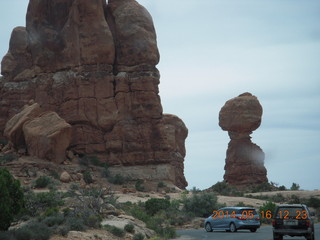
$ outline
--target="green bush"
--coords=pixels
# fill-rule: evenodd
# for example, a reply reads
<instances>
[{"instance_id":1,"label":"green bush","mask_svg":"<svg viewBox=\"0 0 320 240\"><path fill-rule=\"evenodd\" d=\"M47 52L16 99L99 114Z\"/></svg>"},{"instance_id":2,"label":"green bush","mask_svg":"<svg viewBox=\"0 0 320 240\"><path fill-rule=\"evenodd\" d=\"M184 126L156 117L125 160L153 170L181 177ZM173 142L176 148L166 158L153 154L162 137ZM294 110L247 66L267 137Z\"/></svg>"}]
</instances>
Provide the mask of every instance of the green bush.
<instances>
[{"instance_id":1,"label":"green bush","mask_svg":"<svg viewBox=\"0 0 320 240\"><path fill-rule=\"evenodd\" d=\"M64 221L64 216L62 214L58 214L55 216L50 216L45 218L42 222L48 226L49 227L51 227L57 225L57 226L62 224Z\"/></svg>"},{"instance_id":2,"label":"green bush","mask_svg":"<svg viewBox=\"0 0 320 240\"><path fill-rule=\"evenodd\" d=\"M279 188L279 191L285 191L286 189L287 188L283 185L279 186L278 190Z\"/></svg>"},{"instance_id":3,"label":"green bush","mask_svg":"<svg viewBox=\"0 0 320 240\"><path fill-rule=\"evenodd\" d=\"M167 199L152 198L148 200L145 203L146 212L150 215L152 216L157 213L157 212L161 210L165 210L169 208L170 206L170 201Z\"/></svg>"},{"instance_id":4,"label":"green bush","mask_svg":"<svg viewBox=\"0 0 320 240\"><path fill-rule=\"evenodd\" d=\"M62 236L67 236L70 230L70 226L66 225L62 225L57 228L57 233L61 235Z\"/></svg>"},{"instance_id":5,"label":"green bush","mask_svg":"<svg viewBox=\"0 0 320 240\"><path fill-rule=\"evenodd\" d=\"M266 182L253 187L252 190L253 193L258 192L263 192L272 191L274 187L274 185L273 187L270 183Z\"/></svg>"},{"instance_id":6,"label":"green bush","mask_svg":"<svg viewBox=\"0 0 320 240\"><path fill-rule=\"evenodd\" d=\"M112 233L114 235L118 237L124 237L125 233L125 231L124 230L114 226L108 225L104 225L104 228L108 231Z\"/></svg>"},{"instance_id":7,"label":"green bush","mask_svg":"<svg viewBox=\"0 0 320 240\"><path fill-rule=\"evenodd\" d=\"M191 213L195 216L200 217L205 217L209 216L212 212L214 210L218 209L222 207L217 201L217 196L213 193L205 193L207 192L203 193L193 194L191 197L184 200L184 210L187 212Z\"/></svg>"},{"instance_id":8,"label":"green bush","mask_svg":"<svg viewBox=\"0 0 320 240\"><path fill-rule=\"evenodd\" d=\"M0 219L0 231L7 230L10 226L10 225L13 220L14 216L20 212L23 207L24 203L24 198L22 189L18 180L15 180L8 170L4 168L0 168L0 212L1 210Z\"/></svg>"},{"instance_id":9,"label":"green bush","mask_svg":"<svg viewBox=\"0 0 320 240\"><path fill-rule=\"evenodd\" d=\"M54 191L47 192L35 193L33 191L29 191L24 194L25 199L25 207L26 213L32 216L36 216L45 211L48 209L57 207L61 206L65 203L64 202L62 198L62 194L58 192Z\"/></svg>"},{"instance_id":10,"label":"green bush","mask_svg":"<svg viewBox=\"0 0 320 240\"><path fill-rule=\"evenodd\" d=\"M307 201L307 203L305 203L309 206L307 207L312 207L318 209L320 208L320 199L314 197L310 197Z\"/></svg>"},{"instance_id":11,"label":"green bush","mask_svg":"<svg viewBox=\"0 0 320 240\"><path fill-rule=\"evenodd\" d=\"M290 190L295 191L300 189L300 185L296 183L292 183L292 185L290 189Z\"/></svg>"},{"instance_id":12,"label":"green bush","mask_svg":"<svg viewBox=\"0 0 320 240\"><path fill-rule=\"evenodd\" d=\"M109 182L113 184L120 185L124 184L127 180L127 178L119 174L114 175L116 176L111 176L108 178Z\"/></svg>"},{"instance_id":13,"label":"green bush","mask_svg":"<svg viewBox=\"0 0 320 240\"><path fill-rule=\"evenodd\" d=\"M66 221L66 225L70 227L68 228L72 231L83 231L85 230L85 226L83 220L83 219L76 217L68 217Z\"/></svg>"},{"instance_id":14,"label":"green bush","mask_svg":"<svg viewBox=\"0 0 320 240\"><path fill-rule=\"evenodd\" d=\"M83 174L83 178L86 183L89 184L93 183L93 179L91 173L89 171L85 171Z\"/></svg>"},{"instance_id":15,"label":"green bush","mask_svg":"<svg viewBox=\"0 0 320 240\"><path fill-rule=\"evenodd\" d=\"M272 218L276 208L276 204L270 201L266 201L259 209L259 212L261 216L261 222L264 223L270 224L272 220ZM271 213L270 217L267 216L267 212L269 211Z\"/></svg>"},{"instance_id":16,"label":"green bush","mask_svg":"<svg viewBox=\"0 0 320 240\"><path fill-rule=\"evenodd\" d=\"M143 234L141 233L136 233L135 235L134 233L133 240L143 240L145 238Z\"/></svg>"},{"instance_id":17,"label":"green bush","mask_svg":"<svg viewBox=\"0 0 320 240\"><path fill-rule=\"evenodd\" d=\"M162 182L159 182L157 186L159 187L157 188L162 188L166 187L166 184L165 183L161 181Z\"/></svg>"},{"instance_id":18,"label":"green bush","mask_svg":"<svg viewBox=\"0 0 320 240\"><path fill-rule=\"evenodd\" d=\"M36 179L34 186L36 188L43 188L47 187L51 182L52 184L52 179L50 177L44 176L40 176L40 177Z\"/></svg>"},{"instance_id":19,"label":"green bush","mask_svg":"<svg viewBox=\"0 0 320 240\"><path fill-rule=\"evenodd\" d=\"M135 204L130 208L129 212L132 216L146 223L150 217L142 207Z\"/></svg>"},{"instance_id":20,"label":"green bush","mask_svg":"<svg viewBox=\"0 0 320 240\"><path fill-rule=\"evenodd\" d=\"M143 180L139 179L140 180L137 180L135 184L135 188L137 191L144 192L145 190L144 186L143 185Z\"/></svg>"},{"instance_id":21,"label":"green bush","mask_svg":"<svg viewBox=\"0 0 320 240\"><path fill-rule=\"evenodd\" d=\"M41 240L47 240L50 238L51 234L51 232L49 228L43 223L39 222L32 222L15 231L15 233L17 240ZM31 236L28 238L26 238L26 236Z\"/></svg>"},{"instance_id":22,"label":"green bush","mask_svg":"<svg viewBox=\"0 0 320 240\"><path fill-rule=\"evenodd\" d=\"M16 239L13 235L12 231L1 232L0 230L0 240L16 240Z\"/></svg>"},{"instance_id":23,"label":"green bush","mask_svg":"<svg viewBox=\"0 0 320 240\"><path fill-rule=\"evenodd\" d=\"M131 233L135 232L134 231L134 225L132 224L126 224L124 228L125 231Z\"/></svg>"}]
</instances>

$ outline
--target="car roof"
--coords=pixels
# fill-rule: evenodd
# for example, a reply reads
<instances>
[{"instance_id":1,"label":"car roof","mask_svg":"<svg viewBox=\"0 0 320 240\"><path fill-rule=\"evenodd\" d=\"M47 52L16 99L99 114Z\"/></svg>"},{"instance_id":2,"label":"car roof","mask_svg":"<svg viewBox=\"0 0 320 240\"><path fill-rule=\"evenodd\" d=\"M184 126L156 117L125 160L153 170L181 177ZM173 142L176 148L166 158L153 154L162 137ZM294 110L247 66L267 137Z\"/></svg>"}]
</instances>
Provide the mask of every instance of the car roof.
<instances>
[{"instance_id":1,"label":"car roof","mask_svg":"<svg viewBox=\"0 0 320 240\"><path fill-rule=\"evenodd\" d=\"M230 209L230 208L238 210L245 209L256 209L253 207L225 207L221 209Z\"/></svg>"},{"instance_id":2,"label":"car roof","mask_svg":"<svg viewBox=\"0 0 320 240\"><path fill-rule=\"evenodd\" d=\"M301 204L282 204L278 205L278 207L304 207L307 205Z\"/></svg>"}]
</instances>

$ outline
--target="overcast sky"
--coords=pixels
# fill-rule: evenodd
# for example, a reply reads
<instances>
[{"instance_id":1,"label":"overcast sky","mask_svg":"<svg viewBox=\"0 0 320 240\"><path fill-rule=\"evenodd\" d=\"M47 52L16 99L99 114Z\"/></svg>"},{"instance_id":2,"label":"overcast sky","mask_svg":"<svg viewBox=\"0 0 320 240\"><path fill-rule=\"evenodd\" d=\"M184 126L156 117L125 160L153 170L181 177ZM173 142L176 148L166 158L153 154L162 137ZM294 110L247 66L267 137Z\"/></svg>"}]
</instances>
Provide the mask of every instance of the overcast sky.
<instances>
[{"instance_id":1,"label":"overcast sky","mask_svg":"<svg viewBox=\"0 0 320 240\"><path fill-rule=\"evenodd\" d=\"M178 115L185 123L190 131L186 142L187 154L185 161L185 175L191 189L194 186L203 189L223 180L226 152L229 139L227 132L222 131L218 124L219 111L226 101L244 92L250 92L258 98L264 109L261 126L252 135L252 141L261 147L266 155L265 163L269 180L289 188L293 182L300 184L302 189L320 189L320 0L162 0L137 0L147 8L153 17L157 33L161 60L158 66L161 73L160 92L164 112ZM24 26L28 0L0 0L0 57L4 56L8 48L9 39L13 27L20 25Z\"/></svg>"}]
</instances>

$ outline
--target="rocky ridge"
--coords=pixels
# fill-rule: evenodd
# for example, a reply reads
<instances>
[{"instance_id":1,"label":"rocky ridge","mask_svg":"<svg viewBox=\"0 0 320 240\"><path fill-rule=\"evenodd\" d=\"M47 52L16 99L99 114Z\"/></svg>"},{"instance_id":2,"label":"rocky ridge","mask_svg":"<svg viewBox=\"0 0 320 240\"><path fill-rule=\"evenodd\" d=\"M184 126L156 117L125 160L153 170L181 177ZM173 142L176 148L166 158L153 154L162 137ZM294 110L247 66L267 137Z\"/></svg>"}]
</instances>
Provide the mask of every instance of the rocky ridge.
<instances>
[{"instance_id":1,"label":"rocky ridge","mask_svg":"<svg viewBox=\"0 0 320 240\"><path fill-rule=\"evenodd\" d=\"M126 166L135 166L140 169L133 178L138 178L146 166L151 167L157 172L159 167L165 170L161 177L182 188L187 186L184 174L185 141L188 131L184 123L175 115L163 114L158 87L160 75L155 66L159 61L159 52L157 46L156 35L152 19L148 11L134 0L109 0L107 4L104 0L63 0L42 1L30 0L26 18L26 27L18 27L13 30L8 51L1 63L0 100L0 136L2 135L7 121L32 99L40 105L43 110L55 112L72 127L70 149L79 155L90 154L98 155L99 159L111 165L121 166L124 175Z\"/></svg>"},{"instance_id":2,"label":"rocky ridge","mask_svg":"<svg viewBox=\"0 0 320 240\"><path fill-rule=\"evenodd\" d=\"M223 130L227 131L231 140L228 145L225 168L224 180L231 185L240 187L247 186L253 186L259 184L268 182L267 175L267 171L264 165L264 161L265 155L261 148L256 144L252 143L250 134L260 126L263 109L256 96L254 96L250 93L244 93L234 98L227 101L221 109L219 113L219 125Z\"/></svg>"}]
</instances>

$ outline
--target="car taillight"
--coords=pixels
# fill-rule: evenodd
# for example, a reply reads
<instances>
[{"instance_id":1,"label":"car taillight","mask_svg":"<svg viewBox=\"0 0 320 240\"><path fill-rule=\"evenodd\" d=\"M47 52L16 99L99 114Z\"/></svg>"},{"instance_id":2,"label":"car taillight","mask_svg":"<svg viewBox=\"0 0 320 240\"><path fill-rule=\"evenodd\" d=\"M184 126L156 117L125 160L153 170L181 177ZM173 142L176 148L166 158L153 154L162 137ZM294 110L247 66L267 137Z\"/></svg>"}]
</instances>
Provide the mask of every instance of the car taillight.
<instances>
[{"instance_id":1,"label":"car taillight","mask_svg":"<svg viewBox=\"0 0 320 240\"><path fill-rule=\"evenodd\" d=\"M236 217L237 219L242 220L246 220L246 218L240 217Z\"/></svg>"},{"instance_id":2,"label":"car taillight","mask_svg":"<svg viewBox=\"0 0 320 240\"><path fill-rule=\"evenodd\" d=\"M260 221L260 218L257 218L254 220L259 221Z\"/></svg>"},{"instance_id":3,"label":"car taillight","mask_svg":"<svg viewBox=\"0 0 320 240\"><path fill-rule=\"evenodd\" d=\"M309 227L310 227L310 220L306 220L306 226Z\"/></svg>"}]
</instances>

